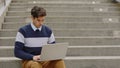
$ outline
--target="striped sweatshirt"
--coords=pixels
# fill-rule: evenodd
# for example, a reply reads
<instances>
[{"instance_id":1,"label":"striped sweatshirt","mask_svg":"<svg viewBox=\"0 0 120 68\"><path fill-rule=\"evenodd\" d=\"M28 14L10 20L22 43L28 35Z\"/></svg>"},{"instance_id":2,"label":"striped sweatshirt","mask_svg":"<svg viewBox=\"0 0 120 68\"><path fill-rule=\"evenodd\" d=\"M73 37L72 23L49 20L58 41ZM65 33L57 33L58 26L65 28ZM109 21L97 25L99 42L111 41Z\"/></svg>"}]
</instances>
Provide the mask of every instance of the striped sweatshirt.
<instances>
[{"instance_id":1,"label":"striped sweatshirt","mask_svg":"<svg viewBox=\"0 0 120 68\"><path fill-rule=\"evenodd\" d=\"M55 40L54 35L51 29L44 25L43 24L40 28L36 28L33 24L34 23L31 23L26 25L22 27L21 27L17 33L15 43L14 53L16 57L17 57L24 60L32 60L33 58L33 56L38 55L42 54L41 53L41 50L43 45L55 43Z\"/></svg>"}]
</instances>

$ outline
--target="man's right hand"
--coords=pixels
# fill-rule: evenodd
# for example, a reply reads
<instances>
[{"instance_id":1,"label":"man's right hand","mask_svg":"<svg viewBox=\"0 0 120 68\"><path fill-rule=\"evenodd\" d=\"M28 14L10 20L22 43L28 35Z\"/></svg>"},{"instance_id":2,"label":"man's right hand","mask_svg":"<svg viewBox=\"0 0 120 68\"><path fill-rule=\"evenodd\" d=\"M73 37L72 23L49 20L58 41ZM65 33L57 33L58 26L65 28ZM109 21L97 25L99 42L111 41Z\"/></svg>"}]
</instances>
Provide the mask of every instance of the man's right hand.
<instances>
[{"instance_id":1,"label":"man's right hand","mask_svg":"<svg viewBox=\"0 0 120 68\"><path fill-rule=\"evenodd\" d=\"M33 56L33 60L36 61L40 60L40 55L35 55L37 56Z\"/></svg>"}]
</instances>

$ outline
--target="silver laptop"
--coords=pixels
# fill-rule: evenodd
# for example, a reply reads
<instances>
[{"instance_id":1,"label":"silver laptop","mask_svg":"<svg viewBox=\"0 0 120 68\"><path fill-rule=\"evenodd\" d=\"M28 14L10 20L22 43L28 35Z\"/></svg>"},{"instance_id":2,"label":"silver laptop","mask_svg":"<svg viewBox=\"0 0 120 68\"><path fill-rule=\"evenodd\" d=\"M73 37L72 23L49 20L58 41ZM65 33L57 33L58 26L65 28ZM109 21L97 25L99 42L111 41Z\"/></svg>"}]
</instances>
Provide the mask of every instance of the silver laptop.
<instances>
[{"instance_id":1,"label":"silver laptop","mask_svg":"<svg viewBox=\"0 0 120 68\"><path fill-rule=\"evenodd\" d=\"M54 44L48 44L43 46L42 49L40 59L40 61L47 61L51 60L64 59L66 56L68 45L68 43L58 43Z\"/></svg>"}]
</instances>

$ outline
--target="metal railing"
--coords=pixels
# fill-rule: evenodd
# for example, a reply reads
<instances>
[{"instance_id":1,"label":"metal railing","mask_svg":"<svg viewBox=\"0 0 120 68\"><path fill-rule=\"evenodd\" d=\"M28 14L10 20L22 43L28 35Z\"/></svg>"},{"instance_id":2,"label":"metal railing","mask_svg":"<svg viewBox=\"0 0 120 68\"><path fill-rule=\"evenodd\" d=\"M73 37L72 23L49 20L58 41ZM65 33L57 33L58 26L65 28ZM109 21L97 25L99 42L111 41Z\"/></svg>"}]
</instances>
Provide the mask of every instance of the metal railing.
<instances>
[{"instance_id":1,"label":"metal railing","mask_svg":"<svg viewBox=\"0 0 120 68\"><path fill-rule=\"evenodd\" d=\"M0 0L0 7L6 6L6 0Z\"/></svg>"},{"instance_id":2,"label":"metal railing","mask_svg":"<svg viewBox=\"0 0 120 68\"><path fill-rule=\"evenodd\" d=\"M6 4L6 0L2 0L4 1L4 7Z\"/></svg>"}]
</instances>

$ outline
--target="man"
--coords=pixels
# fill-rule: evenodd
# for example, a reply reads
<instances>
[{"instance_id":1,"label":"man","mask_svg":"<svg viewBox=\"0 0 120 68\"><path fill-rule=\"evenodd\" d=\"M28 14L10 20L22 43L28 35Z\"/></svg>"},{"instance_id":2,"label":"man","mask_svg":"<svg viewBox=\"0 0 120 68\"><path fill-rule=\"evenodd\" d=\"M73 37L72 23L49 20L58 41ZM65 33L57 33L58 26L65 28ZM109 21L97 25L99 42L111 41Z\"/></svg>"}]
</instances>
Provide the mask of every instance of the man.
<instances>
[{"instance_id":1,"label":"man","mask_svg":"<svg viewBox=\"0 0 120 68\"><path fill-rule=\"evenodd\" d=\"M54 34L53 34L51 29L44 25L43 24L46 14L46 10L44 8L36 6L34 6L31 11L31 15L32 21L31 23L24 26L20 28L17 34L15 43L15 47L14 52L15 56L21 59L22 59L22 68L65 68L65 64L63 60L45 61L38 62L39 59L40 61L40 57L42 46L47 44L51 44L55 43L55 41Z\"/></svg>"}]
</instances>

